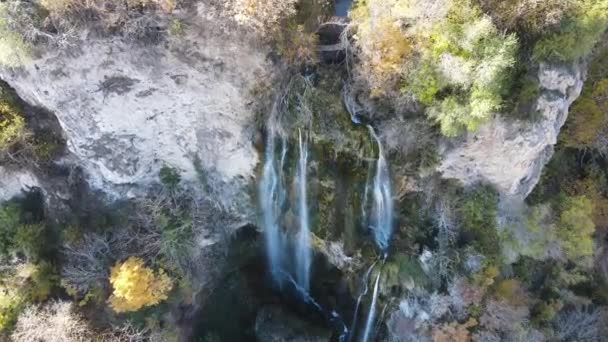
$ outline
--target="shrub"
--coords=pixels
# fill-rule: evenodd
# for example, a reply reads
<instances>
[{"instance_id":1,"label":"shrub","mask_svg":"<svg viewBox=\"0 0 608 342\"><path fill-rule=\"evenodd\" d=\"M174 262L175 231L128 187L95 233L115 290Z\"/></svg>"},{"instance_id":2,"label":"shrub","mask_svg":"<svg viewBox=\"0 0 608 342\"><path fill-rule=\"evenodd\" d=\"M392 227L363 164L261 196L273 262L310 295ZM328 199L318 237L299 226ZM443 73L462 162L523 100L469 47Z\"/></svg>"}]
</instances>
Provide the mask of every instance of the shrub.
<instances>
[{"instance_id":1,"label":"shrub","mask_svg":"<svg viewBox=\"0 0 608 342\"><path fill-rule=\"evenodd\" d=\"M45 261L35 265L29 265L30 269L29 271L30 277L30 285L27 291L29 300L38 301L42 301L48 298L55 286L57 285L59 278L53 265Z\"/></svg>"},{"instance_id":2,"label":"shrub","mask_svg":"<svg viewBox=\"0 0 608 342\"><path fill-rule=\"evenodd\" d=\"M509 336L517 332L523 330L522 324L528 321L529 313L527 306L514 306L507 302L494 300L488 300L485 304L484 311L479 320L480 325L483 329L496 334L499 336ZM515 340L511 338L506 338L506 340Z\"/></svg>"},{"instance_id":3,"label":"shrub","mask_svg":"<svg viewBox=\"0 0 608 342\"><path fill-rule=\"evenodd\" d=\"M582 94L572 106L567 122L559 137L561 143L568 147L581 148L594 148L604 132L603 133L604 124L606 120L605 113L608 113L608 78L603 78L597 82L593 82L586 84Z\"/></svg>"},{"instance_id":4,"label":"shrub","mask_svg":"<svg viewBox=\"0 0 608 342\"><path fill-rule=\"evenodd\" d=\"M571 310L562 310L558 315L557 319L553 322L555 327L556 334L555 338L560 341L602 341L605 337L605 310L601 308L589 307L581 307Z\"/></svg>"},{"instance_id":5,"label":"shrub","mask_svg":"<svg viewBox=\"0 0 608 342\"><path fill-rule=\"evenodd\" d=\"M317 53L318 38L317 34L313 32L306 32L304 26L291 23L277 35L277 49L279 54L288 65L296 66L300 66L308 64L314 64L318 62L318 51Z\"/></svg>"},{"instance_id":6,"label":"shrub","mask_svg":"<svg viewBox=\"0 0 608 342\"><path fill-rule=\"evenodd\" d=\"M595 226L592 219L593 209L593 204L584 196L566 198L565 202L559 218L557 233L561 241L561 245L567 258L574 261L583 257L590 257L593 253L593 240L592 236L595 230Z\"/></svg>"},{"instance_id":7,"label":"shrub","mask_svg":"<svg viewBox=\"0 0 608 342\"><path fill-rule=\"evenodd\" d=\"M573 9L575 1L551 0L545 0L541 1L531 0L481 0L482 8L492 16L493 20L500 29L507 30L529 36L538 36L552 32L558 29L563 17Z\"/></svg>"},{"instance_id":8,"label":"shrub","mask_svg":"<svg viewBox=\"0 0 608 342\"><path fill-rule=\"evenodd\" d=\"M123 1L115 0L41 0L39 3L48 15L44 22L52 23L53 27L59 32L58 36L65 41L59 43L64 44L74 37L73 30L82 30L83 26L95 23L97 29L101 28L113 32L121 32L132 38L156 41L159 36L158 23L150 13L159 11L169 13L173 11L177 5L175 0L127 0ZM47 33L45 37L52 36Z\"/></svg>"},{"instance_id":9,"label":"shrub","mask_svg":"<svg viewBox=\"0 0 608 342\"><path fill-rule=\"evenodd\" d=\"M80 240L66 243L65 242L61 251L64 260L61 265L61 284L71 296L78 297L84 296L96 285L105 285L105 281L108 277L108 267L111 263L111 258L116 258L120 256L120 252L113 248L115 243L114 239L109 238L108 234L102 235L91 233L86 233ZM124 235L119 235L118 239L122 238L126 240Z\"/></svg>"},{"instance_id":10,"label":"shrub","mask_svg":"<svg viewBox=\"0 0 608 342\"><path fill-rule=\"evenodd\" d=\"M425 7L424 1L413 1L405 3L394 1L367 0L358 2L351 16L357 28L356 39L360 52L361 64L360 71L372 88L372 93L386 93L392 91L396 81L400 81L402 92L412 94L421 103L427 105L426 114L440 125L443 135L454 136L465 130L474 130L502 106L502 95L510 68L514 65L518 45L515 36L502 34L471 0L450 0L446 6L447 10L433 10Z\"/></svg>"},{"instance_id":11,"label":"shrub","mask_svg":"<svg viewBox=\"0 0 608 342\"><path fill-rule=\"evenodd\" d=\"M165 165L160 169L159 176L161 182L167 189L174 190L178 186L181 181L181 176L177 169Z\"/></svg>"},{"instance_id":12,"label":"shrub","mask_svg":"<svg viewBox=\"0 0 608 342\"><path fill-rule=\"evenodd\" d=\"M296 14L296 5L299 0L234 0L226 3L238 23L248 26L263 34L272 34L281 29L281 25L284 20Z\"/></svg>"},{"instance_id":13,"label":"shrub","mask_svg":"<svg viewBox=\"0 0 608 342\"><path fill-rule=\"evenodd\" d=\"M3 267L0 274L0 331L7 331L12 327L18 315L26 304L32 300L30 296L33 282L35 287L38 282L35 278L36 277L37 267L31 264L17 264Z\"/></svg>"},{"instance_id":14,"label":"shrub","mask_svg":"<svg viewBox=\"0 0 608 342\"><path fill-rule=\"evenodd\" d=\"M534 48L533 58L538 61L546 60L559 61L572 61L588 55L600 39L608 26L608 0L580 0L576 2L576 8L568 13L568 15L562 22L559 31L546 37L537 42Z\"/></svg>"},{"instance_id":15,"label":"shrub","mask_svg":"<svg viewBox=\"0 0 608 342\"><path fill-rule=\"evenodd\" d=\"M34 261L38 260L45 246L44 225L39 223L33 224L23 224L21 220L22 211L19 205L11 202L0 207L0 255L6 257L16 253L20 253L28 259Z\"/></svg>"},{"instance_id":16,"label":"shrub","mask_svg":"<svg viewBox=\"0 0 608 342\"><path fill-rule=\"evenodd\" d=\"M24 63L29 59L31 47L19 34L13 31L8 23L11 15L8 11L8 4L3 1L0 5L0 65L12 67L18 66ZM1 128L2 115L0 115L0 148L2 145Z\"/></svg>"},{"instance_id":17,"label":"shrub","mask_svg":"<svg viewBox=\"0 0 608 342\"><path fill-rule=\"evenodd\" d=\"M25 136L25 121L16 105L9 94L0 86L0 151L8 149L10 146L19 141ZM0 51L4 51L1 45L1 35L0 37Z\"/></svg>"},{"instance_id":18,"label":"shrub","mask_svg":"<svg viewBox=\"0 0 608 342\"><path fill-rule=\"evenodd\" d=\"M511 305L517 306L526 305L528 301L528 296L520 281L516 279L507 279L503 280L496 284L494 291L497 298L503 300Z\"/></svg>"},{"instance_id":19,"label":"shrub","mask_svg":"<svg viewBox=\"0 0 608 342\"><path fill-rule=\"evenodd\" d=\"M18 229L20 222L20 208L17 204L13 203L9 203L0 207L0 255L7 256L12 250L13 242L13 238Z\"/></svg>"},{"instance_id":20,"label":"shrub","mask_svg":"<svg viewBox=\"0 0 608 342\"><path fill-rule=\"evenodd\" d=\"M26 224L18 227L17 231L15 233L13 240L15 250L16 250L24 254L28 260L37 260L40 256L40 254L43 249L45 241L44 236L44 224Z\"/></svg>"},{"instance_id":21,"label":"shrub","mask_svg":"<svg viewBox=\"0 0 608 342\"><path fill-rule=\"evenodd\" d=\"M117 264L111 269L110 282L114 289L112 296L109 299L109 303L113 310L117 312L137 311L145 306L155 305L167 299L167 295L172 287L172 281L162 270L155 274L152 269L146 267L141 259L134 257L130 257L125 261Z\"/></svg>"},{"instance_id":22,"label":"shrub","mask_svg":"<svg viewBox=\"0 0 608 342\"><path fill-rule=\"evenodd\" d=\"M458 210L461 220L461 230L466 240L471 240L474 247L480 252L487 256L493 257L498 255L500 251L496 220L497 214L498 195L495 190L488 186L478 186L467 191L463 194L458 202Z\"/></svg>"},{"instance_id":23,"label":"shrub","mask_svg":"<svg viewBox=\"0 0 608 342\"><path fill-rule=\"evenodd\" d=\"M46 342L73 341L87 341L93 339L93 333L82 317L76 313L72 303L61 301L52 301L41 306L33 305L26 308L18 317L14 330L11 335L11 340L15 342L48 341Z\"/></svg>"},{"instance_id":24,"label":"shrub","mask_svg":"<svg viewBox=\"0 0 608 342\"><path fill-rule=\"evenodd\" d=\"M467 321L461 324L456 321L450 323L446 323L440 326L434 327L432 331L432 342L466 342L471 340L470 333L469 329L473 328L477 325L477 321L473 318L469 318Z\"/></svg>"},{"instance_id":25,"label":"shrub","mask_svg":"<svg viewBox=\"0 0 608 342\"><path fill-rule=\"evenodd\" d=\"M350 17L357 25L357 32L355 38L360 49L361 67L375 95L381 95L388 89L387 85L393 84L397 81L406 58L412 51L412 45L405 33L401 29L394 17L386 13L375 15L374 11L382 7L380 1L373 0L364 2L359 1L350 13Z\"/></svg>"}]
</instances>

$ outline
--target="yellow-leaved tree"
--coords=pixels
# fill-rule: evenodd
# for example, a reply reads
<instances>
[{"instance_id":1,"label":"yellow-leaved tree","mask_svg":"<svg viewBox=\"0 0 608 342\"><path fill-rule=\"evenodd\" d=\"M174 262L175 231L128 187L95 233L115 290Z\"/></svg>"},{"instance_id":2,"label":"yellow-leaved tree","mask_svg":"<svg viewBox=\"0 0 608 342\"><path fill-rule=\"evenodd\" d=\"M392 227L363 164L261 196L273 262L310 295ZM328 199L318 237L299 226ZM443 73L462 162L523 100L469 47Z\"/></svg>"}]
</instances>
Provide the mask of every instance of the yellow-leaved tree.
<instances>
[{"instance_id":1,"label":"yellow-leaved tree","mask_svg":"<svg viewBox=\"0 0 608 342\"><path fill-rule=\"evenodd\" d=\"M110 281L114 289L113 293L109 299L109 304L115 312L119 312L135 311L145 306L155 305L168 298L167 296L173 285L170 277L161 270L155 274L153 270L145 266L142 259L135 257L130 257L122 263L117 263L111 270Z\"/></svg>"}]
</instances>

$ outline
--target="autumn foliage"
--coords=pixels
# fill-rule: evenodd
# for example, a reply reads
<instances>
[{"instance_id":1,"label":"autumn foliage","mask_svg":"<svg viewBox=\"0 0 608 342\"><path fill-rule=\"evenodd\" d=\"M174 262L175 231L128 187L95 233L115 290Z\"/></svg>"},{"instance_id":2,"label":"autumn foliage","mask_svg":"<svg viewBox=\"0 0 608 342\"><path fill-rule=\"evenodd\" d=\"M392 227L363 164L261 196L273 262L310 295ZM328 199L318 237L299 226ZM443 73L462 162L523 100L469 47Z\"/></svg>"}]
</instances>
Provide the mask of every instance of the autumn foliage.
<instances>
[{"instance_id":1,"label":"autumn foliage","mask_svg":"<svg viewBox=\"0 0 608 342\"><path fill-rule=\"evenodd\" d=\"M135 257L130 257L122 263L117 263L111 270L110 281L114 290L112 295L109 299L109 303L113 310L117 312L125 312L138 310L145 306L155 305L167 299L167 295L173 286L172 281L162 270L156 273L151 269L145 266L143 260Z\"/></svg>"}]
</instances>

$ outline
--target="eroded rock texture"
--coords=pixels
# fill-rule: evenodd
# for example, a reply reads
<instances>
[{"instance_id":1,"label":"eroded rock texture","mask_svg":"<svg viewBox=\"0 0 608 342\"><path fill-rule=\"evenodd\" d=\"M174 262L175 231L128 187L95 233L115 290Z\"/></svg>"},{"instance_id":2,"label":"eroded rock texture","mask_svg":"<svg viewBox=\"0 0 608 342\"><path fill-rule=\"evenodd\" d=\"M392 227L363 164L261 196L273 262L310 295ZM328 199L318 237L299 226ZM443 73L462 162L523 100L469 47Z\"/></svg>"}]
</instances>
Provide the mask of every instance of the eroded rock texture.
<instances>
[{"instance_id":1,"label":"eroded rock texture","mask_svg":"<svg viewBox=\"0 0 608 342\"><path fill-rule=\"evenodd\" d=\"M524 197L530 193L538 181L543 167L549 160L553 153L553 147L556 143L560 129L567 119L569 105L579 96L584 80L584 70L580 65L564 66L541 64L539 71L540 95L535 106L541 119L534 122L526 122L508 121L498 116L475 132L468 134L462 141L456 142L454 146L446 149L439 169L445 178L456 178L467 184L485 180L495 185L503 194Z\"/></svg>"},{"instance_id":2,"label":"eroded rock texture","mask_svg":"<svg viewBox=\"0 0 608 342\"><path fill-rule=\"evenodd\" d=\"M118 197L126 195L133 185L145 185L155 181L159 169L166 164L181 170L183 178L192 180L197 177L195 162L198 158L203 170L216 176L220 182L232 183L250 179L259 157L251 144L253 114L246 106L248 93L256 80L263 79L267 68L264 50L252 45L242 32L220 29L218 24L198 16L188 19L185 32L179 36L167 38L155 44L144 45L121 38L83 38L68 49L47 51L20 69L0 69L0 77L9 83L25 101L49 110L55 113L65 133L69 150L77 159L88 175L91 186Z\"/></svg>"}]
</instances>

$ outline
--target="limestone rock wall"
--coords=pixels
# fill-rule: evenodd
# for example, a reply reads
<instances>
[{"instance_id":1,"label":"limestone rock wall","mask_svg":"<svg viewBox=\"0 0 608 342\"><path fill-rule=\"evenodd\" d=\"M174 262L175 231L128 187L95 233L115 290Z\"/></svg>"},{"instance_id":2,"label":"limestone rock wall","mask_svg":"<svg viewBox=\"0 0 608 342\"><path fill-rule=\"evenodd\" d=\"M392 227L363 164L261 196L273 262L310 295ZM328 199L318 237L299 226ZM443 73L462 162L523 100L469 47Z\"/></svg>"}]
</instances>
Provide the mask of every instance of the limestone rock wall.
<instances>
[{"instance_id":1,"label":"limestone rock wall","mask_svg":"<svg viewBox=\"0 0 608 342\"><path fill-rule=\"evenodd\" d=\"M541 118L535 122L526 122L508 121L498 116L475 132L445 148L439 169L445 178L456 178L467 184L479 181L486 181L492 183L505 195L525 197L530 193L539 180L543 167L551 158L558 134L568 115L568 108L580 94L585 76L584 68L579 65L570 66L541 64L539 71L540 94L535 107Z\"/></svg>"},{"instance_id":2,"label":"limestone rock wall","mask_svg":"<svg viewBox=\"0 0 608 342\"><path fill-rule=\"evenodd\" d=\"M253 177L253 170L258 161L258 156L252 145L252 131L253 113L247 108L248 92L258 79L263 79L268 69L265 51L251 43L242 32L219 29L220 25L204 18L202 14L191 16L184 25L185 31L179 36L167 35L167 39L157 44L142 45L120 37L96 38L84 37L67 49L46 51L23 67L16 69L0 69L0 77L11 85L25 101L55 113L66 136L68 148L88 175L90 185L116 197L128 196L133 187L149 184L157 179L159 169L166 164L178 168L186 180L195 180L197 175L193 161L199 158L203 169L216 177L223 184L242 184Z\"/></svg>"}]
</instances>

